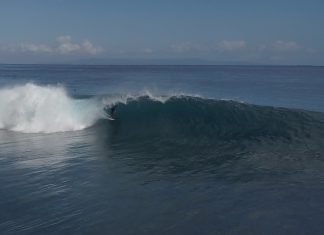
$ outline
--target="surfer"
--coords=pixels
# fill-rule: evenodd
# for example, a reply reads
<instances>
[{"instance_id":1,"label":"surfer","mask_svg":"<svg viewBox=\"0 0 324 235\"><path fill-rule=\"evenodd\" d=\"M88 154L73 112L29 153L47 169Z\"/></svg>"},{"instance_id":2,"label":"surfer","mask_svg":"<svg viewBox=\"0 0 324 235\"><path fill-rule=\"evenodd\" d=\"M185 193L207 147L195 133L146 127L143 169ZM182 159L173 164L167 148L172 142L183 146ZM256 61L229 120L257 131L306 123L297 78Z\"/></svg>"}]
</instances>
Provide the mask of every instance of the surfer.
<instances>
[{"instance_id":1,"label":"surfer","mask_svg":"<svg viewBox=\"0 0 324 235\"><path fill-rule=\"evenodd\" d=\"M117 104L115 104L111 106L107 105L108 106L104 107L104 111L105 111L107 116L105 116L109 119L114 120L114 117L116 112Z\"/></svg>"},{"instance_id":2,"label":"surfer","mask_svg":"<svg viewBox=\"0 0 324 235\"><path fill-rule=\"evenodd\" d=\"M117 104L113 105L110 109L110 115L113 119L114 117L116 112Z\"/></svg>"}]
</instances>

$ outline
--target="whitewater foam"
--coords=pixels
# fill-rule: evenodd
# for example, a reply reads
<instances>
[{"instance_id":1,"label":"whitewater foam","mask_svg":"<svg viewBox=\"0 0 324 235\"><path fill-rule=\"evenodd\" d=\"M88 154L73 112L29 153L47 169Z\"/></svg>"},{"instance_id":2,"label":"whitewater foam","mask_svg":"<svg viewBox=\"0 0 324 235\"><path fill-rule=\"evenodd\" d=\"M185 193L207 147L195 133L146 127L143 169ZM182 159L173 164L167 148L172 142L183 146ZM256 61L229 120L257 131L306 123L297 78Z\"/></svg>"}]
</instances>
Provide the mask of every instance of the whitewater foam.
<instances>
[{"instance_id":1,"label":"whitewater foam","mask_svg":"<svg viewBox=\"0 0 324 235\"><path fill-rule=\"evenodd\" d=\"M62 86L41 86L31 83L26 84L9 88L4 88L0 90L0 128L15 131L27 133L48 133L70 131L81 130L94 124L99 119L105 117L102 111L102 107L98 106L93 99L82 99L78 100L70 97Z\"/></svg>"}]
</instances>

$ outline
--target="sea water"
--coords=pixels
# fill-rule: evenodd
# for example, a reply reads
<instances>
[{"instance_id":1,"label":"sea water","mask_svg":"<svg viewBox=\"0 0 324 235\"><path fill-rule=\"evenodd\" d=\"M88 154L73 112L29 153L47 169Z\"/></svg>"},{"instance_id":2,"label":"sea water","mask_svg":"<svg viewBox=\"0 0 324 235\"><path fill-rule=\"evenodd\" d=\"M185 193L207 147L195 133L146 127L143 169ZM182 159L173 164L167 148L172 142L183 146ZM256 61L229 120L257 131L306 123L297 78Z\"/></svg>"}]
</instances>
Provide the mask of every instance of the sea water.
<instances>
[{"instance_id":1,"label":"sea water","mask_svg":"<svg viewBox=\"0 0 324 235\"><path fill-rule=\"evenodd\" d=\"M0 234L322 234L324 230L324 67L281 66L121 66L52 65L0 65ZM114 121L107 119L107 108L117 105Z\"/></svg>"}]
</instances>

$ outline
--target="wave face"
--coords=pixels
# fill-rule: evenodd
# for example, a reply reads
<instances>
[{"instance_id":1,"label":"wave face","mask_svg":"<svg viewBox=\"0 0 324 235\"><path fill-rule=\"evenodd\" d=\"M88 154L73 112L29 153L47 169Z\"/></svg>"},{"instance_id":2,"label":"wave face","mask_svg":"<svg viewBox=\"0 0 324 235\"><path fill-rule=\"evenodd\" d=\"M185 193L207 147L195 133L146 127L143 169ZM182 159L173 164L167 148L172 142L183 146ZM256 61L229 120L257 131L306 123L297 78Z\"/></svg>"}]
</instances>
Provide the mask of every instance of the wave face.
<instances>
[{"instance_id":1,"label":"wave face","mask_svg":"<svg viewBox=\"0 0 324 235\"><path fill-rule=\"evenodd\" d=\"M184 139L193 138L201 139L203 137L207 139L216 139L220 141L224 141L241 139L276 138L283 138L288 139L294 137L310 136L315 130L319 130L323 125L324 115L319 113L281 108L259 106L231 101L216 100L185 96L171 97L163 101L153 99L147 96L138 98L119 105L117 112L116 123L113 124L119 127L119 132L126 132L123 136L133 138L136 136L152 136L172 138L183 141Z\"/></svg>"},{"instance_id":2,"label":"wave face","mask_svg":"<svg viewBox=\"0 0 324 235\"><path fill-rule=\"evenodd\" d=\"M81 130L94 124L99 119L103 117L102 108L92 99L77 100L69 97L65 89L60 86L40 86L31 83L20 86L16 86L11 88L5 88L0 90L0 128L15 131L27 133L46 133Z\"/></svg>"},{"instance_id":3,"label":"wave face","mask_svg":"<svg viewBox=\"0 0 324 235\"><path fill-rule=\"evenodd\" d=\"M171 97L165 100L156 100L147 96L128 100L127 102L119 104L116 114L116 121L100 121L95 129L99 136L98 141L108 145L114 156L122 161L136 172L144 171L156 176L165 175L201 174L201 172L209 172L220 178L224 177L235 180L246 179L250 177L262 177L286 174L292 171L296 172L303 171L306 164L322 164L320 155L324 150L323 144L324 134L324 114L300 110L260 106L230 101L216 100L185 96ZM233 175L229 177L227 170L230 168Z\"/></svg>"}]
</instances>

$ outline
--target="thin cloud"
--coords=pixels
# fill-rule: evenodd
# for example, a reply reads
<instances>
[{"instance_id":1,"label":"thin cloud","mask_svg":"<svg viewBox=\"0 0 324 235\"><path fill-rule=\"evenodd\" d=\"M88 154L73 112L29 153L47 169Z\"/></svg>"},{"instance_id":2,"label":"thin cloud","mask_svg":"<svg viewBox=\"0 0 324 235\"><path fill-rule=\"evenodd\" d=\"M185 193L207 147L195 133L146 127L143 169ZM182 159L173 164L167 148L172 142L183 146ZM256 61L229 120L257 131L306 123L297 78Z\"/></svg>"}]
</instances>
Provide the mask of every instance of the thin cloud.
<instances>
[{"instance_id":1,"label":"thin cloud","mask_svg":"<svg viewBox=\"0 0 324 235\"><path fill-rule=\"evenodd\" d=\"M103 48L99 47L95 47L89 40L85 40L82 44L82 47L81 47L83 50L85 52L92 55L96 55L101 53L103 52Z\"/></svg>"},{"instance_id":2,"label":"thin cloud","mask_svg":"<svg viewBox=\"0 0 324 235\"><path fill-rule=\"evenodd\" d=\"M23 52L40 53L52 53L53 51L54 50L50 47L46 45L42 44L35 44L31 43L27 44L25 43L21 43L19 49Z\"/></svg>"},{"instance_id":3,"label":"thin cloud","mask_svg":"<svg viewBox=\"0 0 324 235\"><path fill-rule=\"evenodd\" d=\"M277 40L273 45L273 49L277 51L281 51L285 52L290 51L297 51L303 48L301 45L294 41L287 41Z\"/></svg>"},{"instance_id":4,"label":"thin cloud","mask_svg":"<svg viewBox=\"0 0 324 235\"><path fill-rule=\"evenodd\" d=\"M67 55L80 54L97 55L103 52L103 48L95 46L89 40L85 40L81 43L75 42L73 41L71 36L67 35L63 35L56 38L56 45L52 46L46 44L28 43L22 43L17 46L1 46L0 50L12 53L30 53L34 54Z\"/></svg>"},{"instance_id":5,"label":"thin cloud","mask_svg":"<svg viewBox=\"0 0 324 235\"><path fill-rule=\"evenodd\" d=\"M82 47L78 44L73 42L71 36L66 35L64 36L59 36L57 39L58 45L55 51L56 51L61 54L69 54L75 52L79 52L81 48Z\"/></svg>"},{"instance_id":6,"label":"thin cloud","mask_svg":"<svg viewBox=\"0 0 324 235\"><path fill-rule=\"evenodd\" d=\"M199 52L204 51L204 47L202 45L196 44L189 42L182 42L184 43L180 43L171 45L171 50L177 53L184 53L195 52Z\"/></svg>"},{"instance_id":7,"label":"thin cloud","mask_svg":"<svg viewBox=\"0 0 324 235\"><path fill-rule=\"evenodd\" d=\"M218 43L216 49L220 51L225 51L230 52L239 50L243 49L247 47L247 43L243 40L224 40Z\"/></svg>"},{"instance_id":8,"label":"thin cloud","mask_svg":"<svg viewBox=\"0 0 324 235\"><path fill-rule=\"evenodd\" d=\"M204 52L208 53L212 51L221 52L232 52L239 51L243 49L247 48L247 43L243 40L222 40L224 41L217 42L215 47L215 44L205 45L201 44L197 44L189 42L185 42L172 45L171 44L171 48L174 52L181 53L187 53L192 52L190 53L200 52Z\"/></svg>"},{"instance_id":9,"label":"thin cloud","mask_svg":"<svg viewBox=\"0 0 324 235\"><path fill-rule=\"evenodd\" d=\"M263 52L280 53L296 52L306 50L304 51L308 51L304 46L295 41L288 41L278 40L269 44L264 44L259 46L259 51Z\"/></svg>"},{"instance_id":10,"label":"thin cloud","mask_svg":"<svg viewBox=\"0 0 324 235\"><path fill-rule=\"evenodd\" d=\"M103 52L103 50L101 47L97 47L92 44L89 40L85 40L80 44L73 41L71 36L67 35L63 35L65 36L59 36L57 39L58 45L55 51L61 54L65 54L82 53L86 54L95 55L99 54Z\"/></svg>"}]
</instances>

